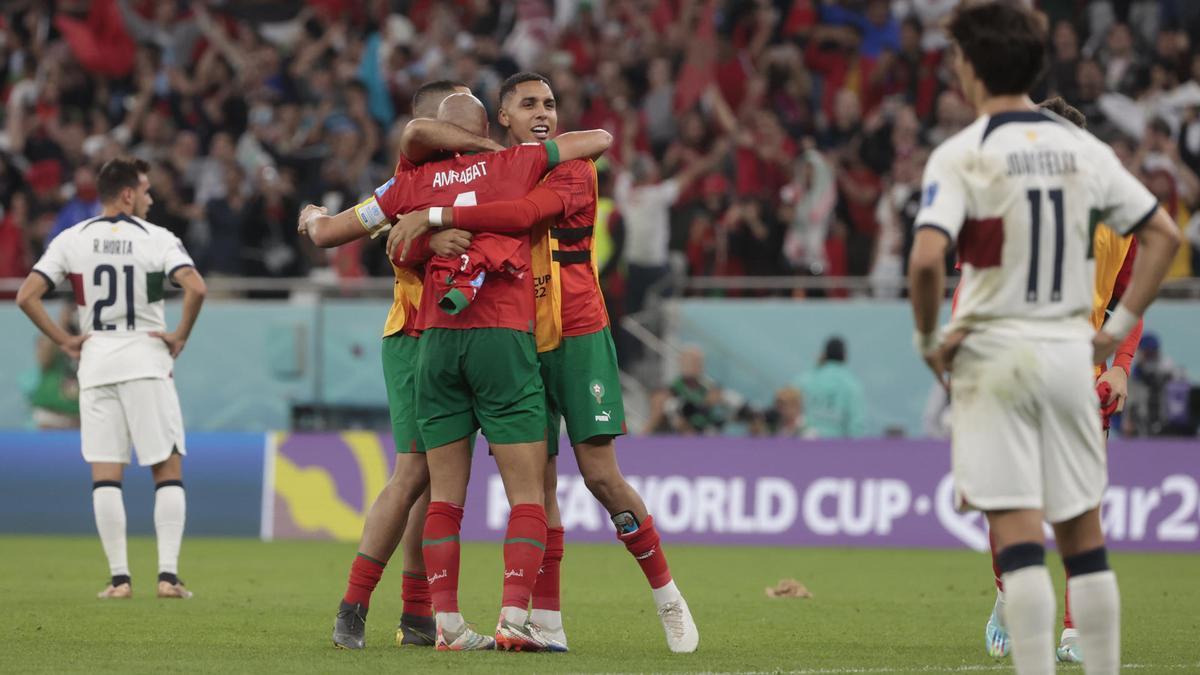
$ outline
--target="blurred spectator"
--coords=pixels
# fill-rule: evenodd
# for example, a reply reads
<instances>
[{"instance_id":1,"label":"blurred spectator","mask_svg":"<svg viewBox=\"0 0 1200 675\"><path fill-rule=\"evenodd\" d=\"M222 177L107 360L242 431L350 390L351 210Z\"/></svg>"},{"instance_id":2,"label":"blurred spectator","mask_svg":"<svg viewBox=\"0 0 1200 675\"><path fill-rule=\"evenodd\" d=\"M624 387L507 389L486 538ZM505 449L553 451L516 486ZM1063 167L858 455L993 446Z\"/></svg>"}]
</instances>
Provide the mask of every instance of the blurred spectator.
<instances>
[{"instance_id":1,"label":"blurred spectator","mask_svg":"<svg viewBox=\"0 0 1200 675\"><path fill-rule=\"evenodd\" d=\"M806 412L806 423L816 436L823 438L843 438L860 437L865 434L865 400L859 379L846 366L846 348L844 340L839 337L831 337L826 343L816 368L800 376L797 381L798 389L803 393Z\"/></svg>"},{"instance_id":2,"label":"blurred spectator","mask_svg":"<svg viewBox=\"0 0 1200 675\"><path fill-rule=\"evenodd\" d=\"M634 314L642 310L648 292L667 278L669 272L670 210L682 191L699 176L713 167L720 156L715 151L703 159L693 162L668 179L662 179L657 161L648 154L634 152L636 128L629 128L626 133L624 154L630 161L618 171L614 188L614 199L621 209L625 235L624 255L627 265L628 285L625 307L627 313Z\"/></svg>"},{"instance_id":3,"label":"blurred spectator","mask_svg":"<svg viewBox=\"0 0 1200 675\"><path fill-rule=\"evenodd\" d=\"M96 172L90 165L84 164L75 169L74 181L71 187L74 195L60 208L53 227L47 240L52 239L60 233L80 222L99 215L101 209L96 186Z\"/></svg>"},{"instance_id":4,"label":"blurred spectator","mask_svg":"<svg viewBox=\"0 0 1200 675\"><path fill-rule=\"evenodd\" d=\"M67 429L79 427L79 387L76 374L77 363L71 359L50 339L39 334L36 339L36 357L37 369L27 395L27 399L32 410L33 423L40 429ZM79 335L74 305L65 302L58 321L69 334Z\"/></svg>"},{"instance_id":5,"label":"blurred spectator","mask_svg":"<svg viewBox=\"0 0 1200 675\"><path fill-rule=\"evenodd\" d=\"M679 354L679 374L669 387L654 394L651 399L651 410L646 433L677 433L687 435L719 433L728 422L736 420L750 422L754 416L735 393L723 390L718 384L706 375L703 351L696 347L688 347Z\"/></svg>"},{"instance_id":6,"label":"blurred spectator","mask_svg":"<svg viewBox=\"0 0 1200 675\"><path fill-rule=\"evenodd\" d=\"M1130 376L1128 401L1122 416L1122 433L1131 436L1154 436L1166 434L1180 415L1186 416L1186 392L1182 398L1182 405L1178 395L1172 396L1172 389L1186 391L1191 389L1181 369L1177 367L1173 360L1162 352L1159 337L1153 333L1145 333L1141 339Z\"/></svg>"},{"instance_id":7,"label":"blurred spectator","mask_svg":"<svg viewBox=\"0 0 1200 675\"><path fill-rule=\"evenodd\" d=\"M28 255L39 253L48 237L92 213L89 176L105 159L128 152L155 163L156 219L185 238L203 264L226 273L305 274L307 254L275 227L296 214L258 218L309 200L331 207L357 203L391 174L412 91L425 79L463 79L494 113L498 83L521 67L550 74L559 100L560 130L603 126L623 141L608 154L622 169L622 198L614 201L629 238L606 275L614 306L642 309L647 289L664 276L671 254L687 258L690 274L872 275L877 280L894 278L897 233L909 240L898 199L930 148L969 124L975 114L958 97L942 22L959 0L620 2L437 2L199 3L99 0L55 3L8 2L2 11L0 62L6 81L0 203L23 192ZM1170 173L1179 214L1195 212L1197 197L1181 167L1200 171L1200 58L1194 46L1200 11L1194 4L1153 0L1038 2L1053 26L1047 87L1084 111L1094 132L1120 146L1114 131L1161 145L1154 127L1161 117L1178 152L1125 153L1165 197L1172 191L1157 169ZM373 246L312 261L348 274L389 274L391 269ZM269 166L288 188L259 194ZM226 199L235 161L243 192ZM1171 165L1141 164L1158 153Z\"/></svg>"},{"instance_id":8,"label":"blurred spectator","mask_svg":"<svg viewBox=\"0 0 1200 675\"><path fill-rule=\"evenodd\" d=\"M12 196L0 222L0 279L22 279L28 274L32 264L31 256L29 251L27 226L29 213L27 196L20 192L16 192ZM7 291L0 293L0 299L15 299L15 292Z\"/></svg>"},{"instance_id":9,"label":"blurred spectator","mask_svg":"<svg viewBox=\"0 0 1200 675\"><path fill-rule=\"evenodd\" d=\"M801 438L814 438L816 433L805 425L803 396L799 390L793 387L783 387L776 392L772 406L766 410L763 414L766 431L770 436Z\"/></svg>"},{"instance_id":10,"label":"blurred spectator","mask_svg":"<svg viewBox=\"0 0 1200 675\"><path fill-rule=\"evenodd\" d=\"M802 273L817 275L824 273L827 267L825 244L828 237L829 222L836 204L837 196L832 167L821 153L816 149L815 142L809 137L802 142L804 150L793 171L792 181L782 190L782 205L781 217L788 225L783 244L785 256L792 269Z\"/></svg>"},{"instance_id":11,"label":"blurred spectator","mask_svg":"<svg viewBox=\"0 0 1200 675\"><path fill-rule=\"evenodd\" d=\"M1104 82L1107 89L1128 95L1136 93L1138 79L1145 76L1141 69L1146 67L1137 52L1129 26L1123 23L1115 23L1109 28L1103 55L1106 65Z\"/></svg>"}]
</instances>

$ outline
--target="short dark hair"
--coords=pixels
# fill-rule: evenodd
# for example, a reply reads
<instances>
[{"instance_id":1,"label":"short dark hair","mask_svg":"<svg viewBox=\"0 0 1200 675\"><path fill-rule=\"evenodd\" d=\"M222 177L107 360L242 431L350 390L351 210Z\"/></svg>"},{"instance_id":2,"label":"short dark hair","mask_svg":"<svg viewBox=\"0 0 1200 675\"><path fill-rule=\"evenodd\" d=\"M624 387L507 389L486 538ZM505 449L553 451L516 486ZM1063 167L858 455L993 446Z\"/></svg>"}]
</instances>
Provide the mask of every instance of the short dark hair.
<instances>
[{"instance_id":1,"label":"short dark hair","mask_svg":"<svg viewBox=\"0 0 1200 675\"><path fill-rule=\"evenodd\" d=\"M118 198L122 190L126 188L136 189L139 185L141 175L148 173L150 168L148 163L138 158L119 157L110 160L102 166L97 176L97 191L101 202L110 202Z\"/></svg>"},{"instance_id":2,"label":"short dark hair","mask_svg":"<svg viewBox=\"0 0 1200 675\"><path fill-rule=\"evenodd\" d=\"M545 76L538 73L527 71L523 71L514 74L505 80L500 88L499 97L500 104L502 105L507 97L514 92L517 86L526 82L539 81L545 83L548 87L552 87L550 80Z\"/></svg>"},{"instance_id":3,"label":"short dark hair","mask_svg":"<svg viewBox=\"0 0 1200 675\"><path fill-rule=\"evenodd\" d=\"M824 348L823 361L845 362L846 358L846 348L844 340L840 337L835 336L828 339Z\"/></svg>"},{"instance_id":4,"label":"short dark hair","mask_svg":"<svg viewBox=\"0 0 1200 675\"><path fill-rule=\"evenodd\" d=\"M467 85L457 81L443 79L427 82L421 85L414 93L412 97L411 105L413 113L429 98L436 96L443 98L455 92L456 88L468 88Z\"/></svg>"},{"instance_id":5,"label":"short dark hair","mask_svg":"<svg viewBox=\"0 0 1200 675\"><path fill-rule=\"evenodd\" d=\"M993 0L988 2L959 4L948 23L948 31L964 57L972 66L977 75L991 95L1016 95L1029 93L1046 68L1046 28L1038 16L1013 0Z\"/></svg>"},{"instance_id":6,"label":"short dark hair","mask_svg":"<svg viewBox=\"0 0 1200 675\"><path fill-rule=\"evenodd\" d=\"M1067 103L1061 96L1056 96L1045 100L1038 104L1039 109L1050 111L1063 118L1082 129L1087 129L1087 123L1086 117L1081 111Z\"/></svg>"}]
</instances>

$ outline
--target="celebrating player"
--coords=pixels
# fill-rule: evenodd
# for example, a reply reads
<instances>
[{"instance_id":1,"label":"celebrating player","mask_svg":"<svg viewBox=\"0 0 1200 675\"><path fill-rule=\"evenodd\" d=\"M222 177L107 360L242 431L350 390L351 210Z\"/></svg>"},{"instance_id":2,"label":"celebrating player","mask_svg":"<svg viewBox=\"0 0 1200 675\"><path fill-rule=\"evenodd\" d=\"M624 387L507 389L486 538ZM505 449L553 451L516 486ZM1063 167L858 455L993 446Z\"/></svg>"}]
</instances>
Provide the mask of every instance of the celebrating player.
<instances>
[{"instance_id":1,"label":"celebrating player","mask_svg":"<svg viewBox=\"0 0 1200 675\"><path fill-rule=\"evenodd\" d=\"M417 386L420 433L428 450L432 497L423 546L437 616L438 649L467 650L491 648L493 641L477 634L466 625L457 607L458 537L470 465L469 437L482 426L498 464L513 508L505 543L505 590L495 643L505 649L538 650L548 646L535 627L526 626L530 593L546 542L542 482L546 454L544 393L537 372L532 329L534 312L528 236L521 235L496 239L481 250L478 244L459 260L435 258L429 265L437 271L437 283L425 283L418 314L421 336ZM332 218L344 223L356 218L366 228L381 229L401 213L438 204L469 203L522 196L559 160L599 155L612 140L603 130L570 134L545 144L522 145L500 153L460 157L429 164L392 179L364 204ZM487 130L486 111L474 97L456 94L443 101L439 116L482 136ZM473 294L471 305L452 315L438 306L453 291Z\"/></svg>"},{"instance_id":2,"label":"celebrating player","mask_svg":"<svg viewBox=\"0 0 1200 675\"><path fill-rule=\"evenodd\" d=\"M55 238L19 289L17 303L42 332L79 363L81 442L83 458L92 466L93 504L97 528L110 567L111 581L98 596L103 599L129 598L133 594L126 544L126 520L121 481L134 445L140 465L149 466L156 485L154 517L159 563L157 594L160 598L192 598L177 574L186 511L181 459L186 453L182 416L173 378L173 360L182 352L199 313L207 288L179 239L165 229L143 220L152 202L147 164L140 160L117 158L105 163L97 176L102 215L74 225ZM81 336L68 335L47 313L41 297L68 278L78 307ZM163 282L168 279L184 289L183 315L175 331L165 331Z\"/></svg>"},{"instance_id":3,"label":"celebrating player","mask_svg":"<svg viewBox=\"0 0 1200 675\"><path fill-rule=\"evenodd\" d=\"M596 210L597 181L594 163L574 160L552 169L543 183L522 199L476 206L459 206L442 211L443 226L472 231L525 230L538 223L534 236L533 274L536 282L538 355L547 399L552 450L546 473L547 541L545 557L534 588L531 621L558 645L567 646L560 610L559 569L563 552L563 531L556 496L556 444L560 420L565 417L569 436L585 484L611 515L619 538L638 562L649 581L671 651L694 652L700 638L687 604L672 579L654 522L641 498L620 473L613 439L626 431L616 355L597 275L592 239ZM535 73L519 73L510 77L501 87L499 120L516 143L537 142L554 136L557 125L556 103L548 79ZM417 212L401 219L392 235L414 237L429 226L428 212Z\"/></svg>"},{"instance_id":4,"label":"celebrating player","mask_svg":"<svg viewBox=\"0 0 1200 675\"><path fill-rule=\"evenodd\" d=\"M415 403L415 380L417 345L416 304L420 297L422 278L418 266L429 255L413 256L406 267L393 265L395 279L393 303L385 323L382 345L383 369L397 459L391 479L376 498L367 515L357 553L350 569L347 589L340 603L333 633L334 646L347 649L362 649L365 645L365 624L370 598L398 544L403 544L402 614L395 639L400 646L433 646L435 629L420 543L429 496L424 446L417 431ZM299 228L320 247L333 247L369 235L356 219L345 219L340 223L328 218L315 218L326 211L310 204L301 214ZM470 93L465 85L445 80L425 83L412 95L413 127L436 116L441 101L452 93ZM457 144L467 152L503 149L497 143L467 133L454 125L435 125L430 132L439 143ZM458 255L465 253L470 234L447 229L429 238L427 254ZM403 155L397 165L397 175L416 166Z\"/></svg>"},{"instance_id":5,"label":"celebrating player","mask_svg":"<svg viewBox=\"0 0 1200 675\"><path fill-rule=\"evenodd\" d=\"M1009 2L960 5L948 25L954 44L954 67L962 89L981 117L937 148L926 166L922 206L910 266L910 285L916 328L914 343L939 380L951 387L955 408L952 426L952 465L958 504L984 511L998 548L1014 664L1018 673L1054 673L1054 592L1044 562L1042 521L1051 522L1068 575L1074 620L1088 673L1116 673L1120 666L1119 601L1116 578L1108 565L1098 508L1107 482L1106 462L1089 361L1102 363L1131 330L1154 297L1179 242L1175 226L1150 193L1125 170L1109 147L1057 117L1036 110L1027 95L1045 64L1045 31L1034 13ZM1118 234L1136 233L1140 245L1129 288L1102 329L1094 333L1086 323L1095 275L1090 244L1098 213ZM950 243L957 243L963 274L957 310L941 341L935 331L944 280L943 259ZM951 365L955 378L945 382Z\"/></svg>"},{"instance_id":6,"label":"celebrating player","mask_svg":"<svg viewBox=\"0 0 1200 675\"><path fill-rule=\"evenodd\" d=\"M1098 227L1094 230L1092 247L1096 270L1090 319L1094 330L1100 330L1109 310L1120 300L1128 283L1136 250L1133 237L1121 237L1107 227ZM1129 369L1143 330L1140 319L1117 349L1111 368L1105 368L1105 363L1096 367L1097 391L1099 395L1103 428L1107 434L1112 414L1122 409L1126 395ZM989 537L997 599L985 628L985 643L988 654L994 657L1007 657L1010 648L1009 637L1003 620L1004 591L994 538ZM1064 615L1062 636L1056 654L1059 661L1081 663L1082 657L1070 611L1070 596L1067 592L1064 596ZM1069 105L1059 96L1038 104L1039 108L1050 111L1077 126L1086 129L1086 118L1080 111Z\"/></svg>"}]
</instances>

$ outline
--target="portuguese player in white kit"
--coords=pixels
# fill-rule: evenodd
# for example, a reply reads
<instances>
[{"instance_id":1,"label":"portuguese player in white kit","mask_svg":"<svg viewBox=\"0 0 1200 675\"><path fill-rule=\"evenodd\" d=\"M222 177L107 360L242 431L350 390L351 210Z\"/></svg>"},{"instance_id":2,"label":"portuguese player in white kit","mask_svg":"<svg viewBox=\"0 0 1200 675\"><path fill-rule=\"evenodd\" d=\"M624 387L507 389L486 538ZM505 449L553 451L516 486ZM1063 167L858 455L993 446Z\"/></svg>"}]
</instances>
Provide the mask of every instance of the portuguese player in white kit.
<instances>
[{"instance_id":1,"label":"portuguese player in white kit","mask_svg":"<svg viewBox=\"0 0 1200 675\"><path fill-rule=\"evenodd\" d=\"M1013 1L960 4L948 25L954 44L954 66L963 91L980 116L974 123L939 146L927 162L910 271L910 294L915 316L917 349L950 390L954 406L952 425L952 468L959 506L983 510L994 535L1006 593L1005 611L1017 673L1054 673L1055 594L1044 561L1043 520L1052 524L1068 575L1073 617L1087 673L1116 673L1120 666L1120 611L1116 577L1108 565L1098 509L1107 483L1106 457L1091 368L1109 356L1151 303L1178 245L1178 230L1149 191L1125 170L1109 147L1060 117L1037 109L1027 95L1044 68L1046 35L1040 19ZM1117 308L1098 333L1089 325L1094 279L1092 231L1101 221L1121 234L1135 233L1139 246L1131 283ZM936 326L944 288L943 260L951 244L956 244L963 271L955 316L939 337Z\"/></svg>"},{"instance_id":2,"label":"portuguese player in white kit","mask_svg":"<svg viewBox=\"0 0 1200 675\"><path fill-rule=\"evenodd\" d=\"M19 290L17 303L36 326L79 363L81 435L82 455L92 468L94 517L112 576L100 599L131 597L132 587L126 548L126 519L120 480L135 447L139 464L150 467L156 486L154 516L159 558L158 598L189 598L192 594L178 578L178 561L186 514L181 459L186 452L182 417L172 375L174 360L183 349L200 309L207 288L179 239L167 230L143 220L152 202L145 161L119 158L107 162L98 173L98 187L103 214L75 225L54 238ZM68 280L74 293L82 335L70 336L50 318L41 299L48 291ZM168 280L184 289L183 315L174 332L165 330L163 285Z\"/></svg>"}]
</instances>

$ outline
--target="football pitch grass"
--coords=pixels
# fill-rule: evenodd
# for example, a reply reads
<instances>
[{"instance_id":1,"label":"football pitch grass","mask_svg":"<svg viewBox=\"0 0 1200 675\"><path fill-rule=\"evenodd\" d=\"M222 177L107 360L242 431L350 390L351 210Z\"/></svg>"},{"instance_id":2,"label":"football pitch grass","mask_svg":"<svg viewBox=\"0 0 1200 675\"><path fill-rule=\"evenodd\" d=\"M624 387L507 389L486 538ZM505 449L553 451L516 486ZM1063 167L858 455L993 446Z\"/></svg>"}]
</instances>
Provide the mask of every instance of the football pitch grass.
<instances>
[{"instance_id":1,"label":"football pitch grass","mask_svg":"<svg viewBox=\"0 0 1200 675\"><path fill-rule=\"evenodd\" d=\"M353 544L185 538L180 574L197 595L188 601L154 599L155 549L151 538L135 538L129 543L135 595L130 601L97 601L106 577L102 551L96 537L0 537L0 672L315 672L652 672L683 671L841 673L930 672L1006 672L1011 665L985 656L982 633L995 596L987 556L971 552L858 549L803 549L670 546L667 551L678 583L687 596L702 636L697 654L670 655L642 575L619 545L568 545L563 571L565 618L570 654L451 653L394 646L394 627L400 613L400 569L389 569L375 594L368 621L367 649L356 653L331 647L331 626L354 550ZM1117 553L1111 556L1120 578L1123 604L1123 662L1139 673L1200 671L1200 581L1200 556ZM500 546L470 543L464 547L461 604L466 617L486 633L493 628L500 595ZM787 577L799 579L815 594L811 599L767 599L763 588ZM1061 564L1051 555L1049 564L1061 593ZM1083 672L1076 666L1060 666L1060 671Z\"/></svg>"}]
</instances>

